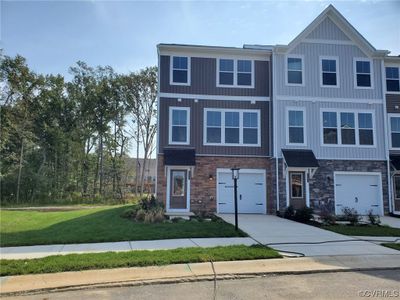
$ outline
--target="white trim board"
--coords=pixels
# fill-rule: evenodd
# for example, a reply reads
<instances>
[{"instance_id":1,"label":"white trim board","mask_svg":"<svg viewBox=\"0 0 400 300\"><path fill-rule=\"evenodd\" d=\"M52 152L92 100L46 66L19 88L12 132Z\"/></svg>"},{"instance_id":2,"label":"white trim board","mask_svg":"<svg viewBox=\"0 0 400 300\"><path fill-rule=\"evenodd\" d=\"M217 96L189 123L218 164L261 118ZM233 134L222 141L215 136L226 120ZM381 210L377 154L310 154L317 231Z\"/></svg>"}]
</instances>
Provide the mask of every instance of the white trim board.
<instances>
[{"instance_id":1,"label":"white trim board","mask_svg":"<svg viewBox=\"0 0 400 300\"><path fill-rule=\"evenodd\" d=\"M355 98L337 98L323 97L293 96L277 95L275 99L275 100L282 101L301 101L322 102L348 102L352 103L369 104L382 104L383 106L384 100L382 99L369 99L359 98L361 99Z\"/></svg>"},{"instance_id":2,"label":"white trim board","mask_svg":"<svg viewBox=\"0 0 400 300\"><path fill-rule=\"evenodd\" d=\"M161 98L171 98L201 100L211 100L232 101L248 101L252 102L261 101L270 101L270 97L268 96L236 96L214 95L210 95L194 94L174 93L160 92L158 96Z\"/></svg>"}]
</instances>

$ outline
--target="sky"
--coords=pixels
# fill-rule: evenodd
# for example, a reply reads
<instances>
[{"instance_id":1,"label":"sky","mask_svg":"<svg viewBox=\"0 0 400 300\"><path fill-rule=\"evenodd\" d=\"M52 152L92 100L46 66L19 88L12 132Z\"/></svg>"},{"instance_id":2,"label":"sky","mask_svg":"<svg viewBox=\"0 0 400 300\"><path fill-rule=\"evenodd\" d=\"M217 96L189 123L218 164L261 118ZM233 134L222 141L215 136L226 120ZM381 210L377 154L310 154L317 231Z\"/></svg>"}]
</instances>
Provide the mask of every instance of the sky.
<instances>
[{"instance_id":1,"label":"sky","mask_svg":"<svg viewBox=\"0 0 400 300\"><path fill-rule=\"evenodd\" d=\"M400 1L246 1L77 1L12 1L0 0L0 47L6 55L12 56L19 54L26 58L29 66L38 73L63 74L67 80L72 79L67 69L78 61L84 61L92 66L108 65L114 68L117 72L126 73L157 64L156 44L161 43L176 43L240 47L244 44L287 44L294 38L330 4L334 5L370 43L378 49L390 50L393 55L400 55Z\"/></svg>"},{"instance_id":2,"label":"sky","mask_svg":"<svg viewBox=\"0 0 400 300\"><path fill-rule=\"evenodd\" d=\"M395 55L400 55L400 1L265 1L185 1L181 2L162 1L1 1L0 41L6 55L20 54L26 58L30 67L38 73L59 73L69 78L68 68L80 59L91 65L110 65L117 71L123 73L136 70L157 64L156 44L161 43L178 43L240 47L244 44L287 44L298 34L326 7L331 3L352 23L358 31L378 49L388 49Z\"/></svg>"}]
</instances>

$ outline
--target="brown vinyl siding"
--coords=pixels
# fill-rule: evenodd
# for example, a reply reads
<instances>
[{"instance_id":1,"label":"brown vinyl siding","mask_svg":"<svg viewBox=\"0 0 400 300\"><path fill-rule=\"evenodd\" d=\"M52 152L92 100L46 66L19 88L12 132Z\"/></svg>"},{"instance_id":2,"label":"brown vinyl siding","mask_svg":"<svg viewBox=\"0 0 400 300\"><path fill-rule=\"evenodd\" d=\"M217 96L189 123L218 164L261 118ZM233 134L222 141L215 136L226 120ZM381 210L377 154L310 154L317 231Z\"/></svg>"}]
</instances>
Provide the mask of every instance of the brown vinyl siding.
<instances>
[{"instance_id":1,"label":"brown vinyl siding","mask_svg":"<svg viewBox=\"0 0 400 300\"><path fill-rule=\"evenodd\" d=\"M159 109L159 123L160 133L159 140L159 153L163 153L164 147L195 148L197 155L242 155L265 156L269 156L269 134L268 130L269 126L269 101L258 101L253 104L249 101L207 100L200 100L196 103L193 99L182 99L180 103L176 98L160 98ZM211 146L203 145L203 134L204 112L204 108L239 109L256 109L260 110L260 115L261 147L243 146ZM168 145L169 140L168 136L169 132L169 106L186 107L190 107L190 145Z\"/></svg>"},{"instance_id":2,"label":"brown vinyl siding","mask_svg":"<svg viewBox=\"0 0 400 300\"><path fill-rule=\"evenodd\" d=\"M400 94L386 94L386 99L387 113L400 113ZM399 106L398 107L396 110L395 106Z\"/></svg>"},{"instance_id":3,"label":"brown vinyl siding","mask_svg":"<svg viewBox=\"0 0 400 300\"><path fill-rule=\"evenodd\" d=\"M254 78L255 81L254 88L224 88L216 86L216 63L217 59L213 58L209 58L191 57L191 86L170 85L170 56L161 55L160 58L160 92L173 93L183 93L209 95L240 96L269 96L269 62L265 61L255 60L254 67L255 71Z\"/></svg>"}]
</instances>

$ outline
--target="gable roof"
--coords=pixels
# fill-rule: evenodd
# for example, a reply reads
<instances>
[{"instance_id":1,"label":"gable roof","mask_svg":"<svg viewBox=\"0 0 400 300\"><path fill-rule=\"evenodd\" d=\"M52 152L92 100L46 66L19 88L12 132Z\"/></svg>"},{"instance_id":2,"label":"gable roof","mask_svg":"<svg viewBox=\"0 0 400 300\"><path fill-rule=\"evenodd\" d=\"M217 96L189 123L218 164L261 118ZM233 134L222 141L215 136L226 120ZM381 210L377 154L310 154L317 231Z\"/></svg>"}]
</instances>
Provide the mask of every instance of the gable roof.
<instances>
[{"instance_id":1,"label":"gable roof","mask_svg":"<svg viewBox=\"0 0 400 300\"><path fill-rule=\"evenodd\" d=\"M386 50L378 50L374 47L359 33L333 5L330 5L316 18L294 39L287 45L277 45L275 50L284 52L291 49L292 49L296 46L302 41L328 17L338 28L344 32L349 39L357 45L369 56L385 56L390 52Z\"/></svg>"}]
</instances>

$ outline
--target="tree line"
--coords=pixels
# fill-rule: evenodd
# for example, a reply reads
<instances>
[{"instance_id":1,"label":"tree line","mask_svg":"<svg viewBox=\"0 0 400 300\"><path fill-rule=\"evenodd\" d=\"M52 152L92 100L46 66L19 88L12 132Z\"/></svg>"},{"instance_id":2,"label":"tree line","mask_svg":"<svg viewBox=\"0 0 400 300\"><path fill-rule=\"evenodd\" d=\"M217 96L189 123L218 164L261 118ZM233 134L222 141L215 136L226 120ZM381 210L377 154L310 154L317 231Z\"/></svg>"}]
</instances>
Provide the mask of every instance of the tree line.
<instances>
[{"instance_id":1,"label":"tree line","mask_svg":"<svg viewBox=\"0 0 400 300\"><path fill-rule=\"evenodd\" d=\"M89 202L108 201L123 202L134 193L137 195L146 192L146 174L147 164L155 149L157 98L157 67L148 67L142 70L128 74L119 74L108 66L92 67L80 61L68 69L73 78L68 81L61 75L39 74L30 69L25 58L18 55L12 57L0 54L1 101L0 114L1 129L0 146L1 164L0 168L1 190L1 204L9 204L71 202ZM136 159L133 164L128 152L136 146ZM139 148L142 148L143 158L139 164Z\"/></svg>"}]
</instances>

